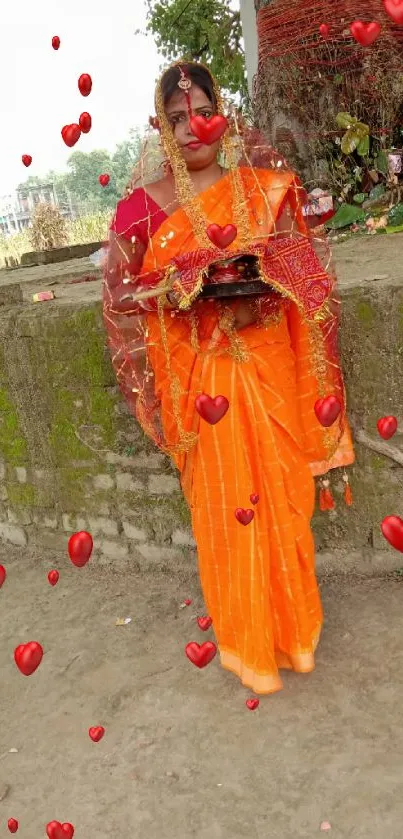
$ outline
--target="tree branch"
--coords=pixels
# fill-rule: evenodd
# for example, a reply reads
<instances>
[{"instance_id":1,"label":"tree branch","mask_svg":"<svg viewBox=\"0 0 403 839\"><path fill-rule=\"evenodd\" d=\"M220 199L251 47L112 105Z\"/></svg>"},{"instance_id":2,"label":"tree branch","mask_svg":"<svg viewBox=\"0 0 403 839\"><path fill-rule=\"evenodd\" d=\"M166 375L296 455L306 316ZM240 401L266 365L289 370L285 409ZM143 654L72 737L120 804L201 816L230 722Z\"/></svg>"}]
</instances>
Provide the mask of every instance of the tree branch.
<instances>
[{"instance_id":1,"label":"tree branch","mask_svg":"<svg viewBox=\"0 0 403 839\"><path fill-rule=\"evenodd\" d=\"M403 452L396 447L388 443L372 439L363 429L359 429L353 432L355 440L371 450L392 460L402 466L403 466Z\"/></svg>"},{"instance_id":2,"label":"tree branch","mask_svg":"<svg viewBox=\"0 0 403 839\"><path fill-rule=\"evenodd\" d=\"M209 48L209 43L208 38L207 40L202 48L197 52L192 54L192 59L195 60L199 59Z\"/></svg>"},{"instance_id":3,"label":"tree branch","mask_svg":"<svg viewBox=\"0 0 403 839\"><path fill-rule=\"evenodd\" d=\"M180 19L185 12L194 1L195 0L188 0L188 1L183 8L179 14L172 22L170 26L170 30L168 31L171 31L173 27Z\"/></svg>"}]
</instances>

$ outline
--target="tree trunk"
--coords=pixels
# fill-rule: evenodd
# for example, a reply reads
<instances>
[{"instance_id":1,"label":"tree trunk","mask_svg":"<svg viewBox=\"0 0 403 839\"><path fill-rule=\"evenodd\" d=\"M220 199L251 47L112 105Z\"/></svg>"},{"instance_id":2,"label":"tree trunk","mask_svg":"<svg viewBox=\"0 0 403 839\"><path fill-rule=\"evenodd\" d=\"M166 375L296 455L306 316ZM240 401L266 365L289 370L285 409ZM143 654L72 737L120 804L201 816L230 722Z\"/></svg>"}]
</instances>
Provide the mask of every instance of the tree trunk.
<instances>
[{"instance_id":1,"label":"tree trunk","mask_svg":"<svg viewBox=\"0 0 403 839\"><path fill-rule=\"evenodd\" d=\"M265 135L273 146L301 176L305 183L315 179L315 173L312 167L312 160L309 150L309 146L305 139L304 126L291 111L289 105L279 93L278 77L281 71L275 60L260 61L260 55L257 75L255 81L254 99L253 104L256 121L259 128ZM274 0L255 0L255 8L257 13L263 8L267 7Z\"/></svg>"},{"instance_id":2,"label":"tree trunk","mask_svg":"<svg viewBox=\"0 0 403 839\"><path fill-rule=\"evenodd\" d=\"M321 0L320 18L315 4L307 0L255 0L259 47L258 71L255 82L254 112L258 126L301 176L306 186L328 186L330 181L326 160L334 157L333 143L337 130L336 116L339 111L347 111L361 121L369 125L372 137L381 137L385 129L390 141L399 124L399 115L403 106L403 42L401 28L392 22L379 0ZM352 35L350 25L355 18L367 22L375 20L381 24L381 33L370 48L361 46ZM319 32L320 21L329 25L329 35L324 37Z\"/></svg>"}]
</instances>

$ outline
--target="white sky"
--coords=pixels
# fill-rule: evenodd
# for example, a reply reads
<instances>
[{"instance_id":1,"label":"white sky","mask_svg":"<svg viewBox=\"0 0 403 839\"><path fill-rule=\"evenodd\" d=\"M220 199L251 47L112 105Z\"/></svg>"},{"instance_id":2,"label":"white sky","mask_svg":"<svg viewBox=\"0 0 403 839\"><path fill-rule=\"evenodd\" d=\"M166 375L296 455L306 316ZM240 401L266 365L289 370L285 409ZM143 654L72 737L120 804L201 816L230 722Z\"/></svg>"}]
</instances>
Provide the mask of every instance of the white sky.
<instances>
[{"instance_id":1,"label":"white sky","mask_svg":"<svg viewBox=\"0 0 403 839\"><path fill-rule=\"evenodd\" d=\"M136 28L145 28L145 0L114 0L103 5L100 0L9 0L1 14L0 31L0 197L9 194L30 175L44 176L50 169L65 171L68 157L75 150L89 152L98 148L113 152L117 143L126 139L130 128L145 125L153 109L154 86L163 60L159 57L152 37L134 36ZM73 150L64 145L60 131L65 124L77 122L82 111L88 111L92 117L92 130L82 135ZM82 98L76 82L82 73L89 73L93 81L92 93ZM34 160L28 169L21 162L21 154L30 154ZM52 35L59 35L62 43L56 52L51 45Z\"/></svg>"}]
</instances>

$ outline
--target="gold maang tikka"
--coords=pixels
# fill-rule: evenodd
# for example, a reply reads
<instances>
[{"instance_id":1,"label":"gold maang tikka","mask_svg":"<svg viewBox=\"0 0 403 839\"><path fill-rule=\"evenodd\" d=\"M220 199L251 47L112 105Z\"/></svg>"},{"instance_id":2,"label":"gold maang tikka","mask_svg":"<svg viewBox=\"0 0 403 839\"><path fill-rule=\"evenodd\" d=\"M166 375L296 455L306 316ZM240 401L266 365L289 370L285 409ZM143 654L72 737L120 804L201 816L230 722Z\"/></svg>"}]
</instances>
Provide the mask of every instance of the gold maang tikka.
<instances>
[{"instance_id":1,"label":"gold maang tikka","mask_svg":"<svg viewBox=\"0 0 403 839\"><path fill-rule=\"evenodd\" d=\"M184 92L188 110L188 114L190 120L192 116L191 102L189 92L192 86L191 80L183 68L184 67L179 66L180 78L178 82L178 87Z\"/></svg>"},{"instance_id":2,"label":"gold maang tikka","mask_svg":"<svg viewBox=\"0 0 403 839\"><path fill-rule=\"evenodd\" d=\"M185 91L189 91L192 85L192 83L190 79L185 72L183 68L179 66L180 78L178 82L178 86L181 90Z\"/></svg>"}]
</instances>

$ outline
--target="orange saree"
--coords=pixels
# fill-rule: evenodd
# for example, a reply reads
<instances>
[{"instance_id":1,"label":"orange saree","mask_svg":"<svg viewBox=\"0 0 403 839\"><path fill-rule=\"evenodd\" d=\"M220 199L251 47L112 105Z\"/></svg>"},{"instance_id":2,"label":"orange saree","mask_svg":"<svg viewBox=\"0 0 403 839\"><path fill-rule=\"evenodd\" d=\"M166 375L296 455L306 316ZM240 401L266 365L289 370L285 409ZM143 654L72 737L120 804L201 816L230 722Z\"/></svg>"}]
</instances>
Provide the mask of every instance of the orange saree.
<instances>
[{"instance_id":1,"label":"orange saree","mask_svg":"<svg viewBox=\"0 0 403 839\"><path fill-rule=\"evenodd\" d=\"M195 301L190 312L168 311L147 314L147 354L151 365L155 395L160 404L162 429L181 477L181 483L191 511L193 532L196 542L201 583L207 611L212 618L222 666L237 675L245 686L262 695L281 690L280 668L309 673L314 667L314 655L322 627L322 610L314 566L314 543L310 522L314 510L315 488L313 475L324 474L329 468L350 464L355 460L346 418L337 431L329 429L325 434L312 409L316 400L323 395L312 359L319 348L312 345L312 334L291 295L285 294L263 323L252 324L236 332L230 325L235 303L218 306L215 302ZM293 174L266 170L242 172L248 198L249 224L255 239L270 232L287 195L292 200ZM165 219L149 243L143 266L145 273L169 265L177 254L195 252L198 246L184 209ZM210 223L232 222L231 194L226 176L198 197ZM221 421L212 426L203 420L195 409L196 397L202 393L226 396L230 407ZM235 517L236 508L254 508L253 521L245 527ZM324 371L322 357L322 370L327 392L333 392L331 362ZM293 207L299 232L307 233L300 207ZM146 426L140 404L136 417ZM187 439L189 446L176 446L179 438ZM260 497L254 505L249 498L253 493ZM237 250L237 240L227 250Z\"/></svg>"}]
</instances>

